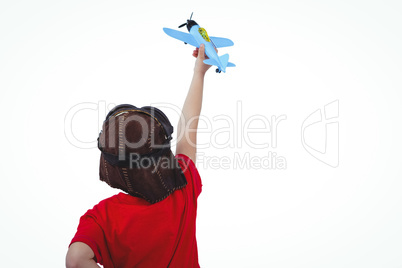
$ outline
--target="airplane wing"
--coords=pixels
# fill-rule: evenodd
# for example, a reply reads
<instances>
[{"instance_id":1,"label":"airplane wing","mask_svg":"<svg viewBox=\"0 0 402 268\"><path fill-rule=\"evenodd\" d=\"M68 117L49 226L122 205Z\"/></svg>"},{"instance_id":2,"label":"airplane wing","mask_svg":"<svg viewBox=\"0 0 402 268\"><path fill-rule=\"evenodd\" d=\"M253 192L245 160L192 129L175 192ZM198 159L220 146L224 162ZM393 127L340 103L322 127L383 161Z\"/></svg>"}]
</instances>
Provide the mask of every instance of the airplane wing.
<instances>
[{"instance_id":1,"label":"airplane wing","mask_svg":"<svg viewBox=\"0 0 402 268\"><path fill-rule=\"evenodd\" d=\"M233 41L229 40L231 39L216 37L210 37L210 38L216 47L216 48L232 46L234 45Z\"/></svg>"},{"instance_id":2,"label":"airplane wing","mask_svg":"<svg viewBox=\"0 0 402 268\"><path fill-rule=\"evenodd\" d=\"M193 46L198 47L198 44L194 38L191 34L175 30L168 28L163 28L164 32L168 35L174 38L184 42Z\"/></svg>"}]
</instances>

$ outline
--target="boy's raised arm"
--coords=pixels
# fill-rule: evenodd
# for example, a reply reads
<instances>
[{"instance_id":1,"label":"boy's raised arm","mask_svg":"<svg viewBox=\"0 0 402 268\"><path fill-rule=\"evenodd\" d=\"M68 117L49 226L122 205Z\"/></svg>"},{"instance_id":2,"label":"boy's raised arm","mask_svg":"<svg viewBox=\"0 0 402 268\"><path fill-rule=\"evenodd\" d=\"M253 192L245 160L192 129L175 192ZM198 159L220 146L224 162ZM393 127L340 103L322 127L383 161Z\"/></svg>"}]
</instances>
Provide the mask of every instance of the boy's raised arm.
<instances>
[{"instance_id":1,"label":"boy's raised arm","mask_svg":"<svg viewBox=\"0 0 402 268\"><path fill-rule=\"evenodd\" d=\"M187 96L182 109L182 114L178 124L176 154L185 154L195 162L196 160L197 129L202 105L203 89L205 74L211 66L204 63L205 57L205 49L203 43L198 50L197 47L193 54L197 59L195 64L193 77L190 86Z\"/></svg>"}]
</instances>

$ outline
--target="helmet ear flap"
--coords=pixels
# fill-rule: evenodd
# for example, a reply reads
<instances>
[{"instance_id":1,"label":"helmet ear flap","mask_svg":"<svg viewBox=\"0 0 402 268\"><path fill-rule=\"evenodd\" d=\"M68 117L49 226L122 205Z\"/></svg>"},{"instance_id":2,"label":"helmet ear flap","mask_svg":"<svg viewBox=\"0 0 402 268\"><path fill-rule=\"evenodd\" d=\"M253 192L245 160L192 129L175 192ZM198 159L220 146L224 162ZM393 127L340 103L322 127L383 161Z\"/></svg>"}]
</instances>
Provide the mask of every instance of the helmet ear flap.
<instances>
[{"instance_id":1,"label":"helmet ear flap","mask_svg":"<svg viewBox=\"0 0 402 268\"><path fill-rule=\"evenodd\" d=\"M172 139L173 127L170 122L166 115L159 109L155 107L149 106L140 107L142 108L140 109L150 114L156 118L162 126L166 135L166 137L169 141Z\"/></svg>"}]
</instances>

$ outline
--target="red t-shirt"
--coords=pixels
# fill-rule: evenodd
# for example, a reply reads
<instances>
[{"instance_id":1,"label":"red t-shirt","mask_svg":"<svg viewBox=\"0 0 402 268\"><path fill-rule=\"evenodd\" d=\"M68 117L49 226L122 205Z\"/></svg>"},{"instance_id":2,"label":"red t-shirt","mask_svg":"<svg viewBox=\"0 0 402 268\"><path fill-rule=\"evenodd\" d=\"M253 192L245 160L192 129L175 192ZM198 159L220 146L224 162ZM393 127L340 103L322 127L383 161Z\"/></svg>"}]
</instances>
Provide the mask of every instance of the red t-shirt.
<instances>
[{"instance_id":1,"label":"red t-shirt","mask_svg":"<svg viewBox=\"0 0 402 268\"><path fill-rule=\"evenodd\" d=\"M183 267L188 268L199 267L196 237L196 222L197 200L202 188L200 176L192 160L184 155L180 154L176 156L188 183L184 188L175 191L165 199L152 205L143 199L120 193L102 201L89 210L82 216L76 233L70 244L77 242L82 242L88 245L93 250L97 262L101 264L106 268L128 267L147 268Z\"/></svg>"}]
</instances>

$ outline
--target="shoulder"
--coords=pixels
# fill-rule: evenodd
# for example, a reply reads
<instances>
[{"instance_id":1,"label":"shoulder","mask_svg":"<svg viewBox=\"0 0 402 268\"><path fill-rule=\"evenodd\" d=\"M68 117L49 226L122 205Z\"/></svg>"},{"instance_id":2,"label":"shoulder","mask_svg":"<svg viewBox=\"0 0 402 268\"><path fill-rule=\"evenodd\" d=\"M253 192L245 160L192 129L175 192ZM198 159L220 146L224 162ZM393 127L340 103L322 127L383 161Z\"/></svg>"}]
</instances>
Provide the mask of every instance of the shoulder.
<instances>
[{"instance_id":1,"label":"shoulder","mask_svg":"<svg viewBox=\"0 0 402 268\"><path fill-rule=\"evenodd\" d=\"M104 214L107 209L112 205L119 202L118 196L121 194L117 194L102 200L97 204L93 206L94 207L90 209L81 217L90 217L95 219L99 217L100 215Z\"/></svg>"},{"instance_id":2,"label":"shoulder","mask_svg":"<svg viewBox=\"0 0 402 268\"><path fill-rule=\"evenodd\" d=\"M193 161L187 156L183 154L177 154L176 157L186 179L191 188L193 188L195 192L197 197L201 193L202 187L202 183L200 175Z\"/></svg>"},{"instance_id":3,"label":"shoulder","mask_svg":"<svg viewBox=\"0 0 402 268\"><path fill-rule=\"evenodd\" d=\"M200 177L198 170L196 167L196 166L192 159L187 156L187 155L182 154L178 154L175 156L182 170L186 177L188 176L186 175L191 175L193 176Z\"/></svg>"},{"instance_id":4,"label":"shoulder","mask_svg":"<svg viewBox=\"0 0 402 268\"><path fill-rule=\"evenodd\" d=\"M177 154L175 157L178 161L182 169L187 167L196 170L196 168L195 164L191 158L184 154Z\"/></svg>"}]
</instances>

